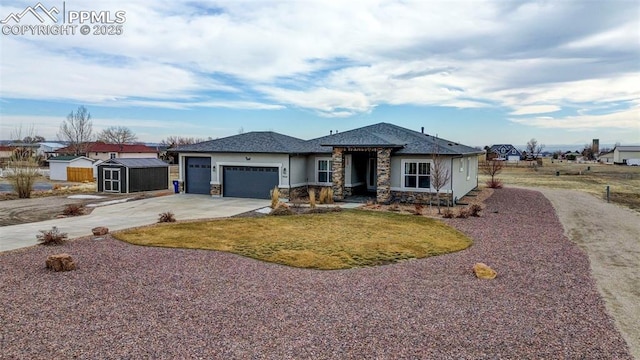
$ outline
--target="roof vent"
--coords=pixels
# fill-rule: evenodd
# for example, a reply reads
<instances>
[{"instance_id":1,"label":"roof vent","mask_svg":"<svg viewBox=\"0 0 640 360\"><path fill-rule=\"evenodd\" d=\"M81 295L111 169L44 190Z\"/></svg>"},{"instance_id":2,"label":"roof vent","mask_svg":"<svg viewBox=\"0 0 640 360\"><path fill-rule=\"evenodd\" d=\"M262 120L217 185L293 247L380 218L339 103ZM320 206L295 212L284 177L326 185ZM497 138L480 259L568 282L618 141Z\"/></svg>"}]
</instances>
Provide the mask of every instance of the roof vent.
<instances>
[{"instance_id":1,"label":"roof vent","mask_svg":"<svg viewBox=\"0 0 640 360\"><path fill-rule=\"evenodd\" d=\"M424 134L424 127L421 127L421 133Z\"/></svg>"},{"instance_id":2,"label":"roof vent","mask_svg":"<svg viewBox=\"0 0 640 360\"><path fill-rule=\"evenodd\" d=\"M333 135L333 130L330 130L330 135Z\"/></svg>"}]
</instances>

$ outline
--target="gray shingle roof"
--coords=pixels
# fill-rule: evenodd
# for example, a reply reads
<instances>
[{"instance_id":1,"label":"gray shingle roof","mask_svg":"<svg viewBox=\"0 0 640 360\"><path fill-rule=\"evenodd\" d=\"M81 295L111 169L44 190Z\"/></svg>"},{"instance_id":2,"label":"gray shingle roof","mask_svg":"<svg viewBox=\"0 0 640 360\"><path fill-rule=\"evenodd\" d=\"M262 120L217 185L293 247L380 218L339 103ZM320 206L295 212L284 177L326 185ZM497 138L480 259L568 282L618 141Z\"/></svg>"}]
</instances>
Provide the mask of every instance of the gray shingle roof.
<instances>
[{"instance_id":1,"label":"gray shingle roof","mask_svg":"<svg viewBox=\"0 0 640 360\"><path fill-rule=\"evenodd\" d=\"M217 139L195 144L181 146L171 150L175 152L230 152L234 153L238 152L245 153L297 153L303 146L305 141L297 138L269 131L265 132L250 132L223 138Z\"/></svg>"},{"instance_id":2,"label":"gray shingle roof","mask_svg":"<svg viewBox=\"0 0 640 360\"><path fill-rule=\"evenodd\" d=\"M474 148L443 139L432 136L391 124L385 123L376 124L340 133L332 135L322 138L321 145L334 146L389 147L399 148L394 154L432 154L437 151L441 155L456 155L478 153L482 153L482 151Z\"/></svg>"},{"instance_id":3,"label":"gray shingle roof","mask_svg":"<svg viewBox=\"0 0 640 360\"><path fill-rule=\"evenodd\" d=\"M160 167L168 167L168 164L161 160L156 158L116 158L107 160L99 165L110 164L119 164L131 168L137 168Z\"/></svg>"},{"instance_id":4,"label":"gray shingle roof","mask_svg":"<svg viewBox=\"0 0 640 360\"><path fill-rule=\"evenodd\" d=\"M182 146L173 150L177 152L208 152L259 153L332 153L332 146L357 147L390 147L398 149L395 154L433 154L436 150L443 155L457 155L479 153L484 151L442 139L387 123L380 123L348 131L305 141L300 139L272 132L251 132L191 145Z\"/></svg>"}]
</instances>

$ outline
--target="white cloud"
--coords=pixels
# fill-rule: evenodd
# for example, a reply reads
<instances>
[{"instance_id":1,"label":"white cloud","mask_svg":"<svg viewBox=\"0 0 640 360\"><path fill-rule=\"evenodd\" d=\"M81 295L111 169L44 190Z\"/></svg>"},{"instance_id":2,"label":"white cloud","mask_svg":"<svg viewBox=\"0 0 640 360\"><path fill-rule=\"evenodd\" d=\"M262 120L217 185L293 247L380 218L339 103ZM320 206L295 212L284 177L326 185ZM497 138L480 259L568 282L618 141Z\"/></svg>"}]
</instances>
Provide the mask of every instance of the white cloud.
<instances>
[{"instance_id":1,"label":"white cloud","mask_svg":"<svg viewBox=\"0 0 640 360\"><path fill-rule=\"evenodd\" d=\"M556 105L532 105L530 106L525 106L519 107L514 111L509 114L511 115L522 115L537 114L555 112L562 109Z\"/></svg>"},{"instance_id":2,"label":"white cloud","mask_svg":"<svg viewBox=\"0 0 640 360\"><path fill-rule=\"evenodd\" d=\"M630 2L513 2L491 1L473 2L416 1L361 1L339 2L315 1L263 2L249 1L194 2L156 1L152 3L139 0L73 3L68 6L93 10L126 10L123 36L2 37L1 98L57 100L112 106L135 106L173 109L214 108L276 110L291 107L303 108L324 116L345 117L373 111L378 105L452 106L460 108L497 107L514 116L554 112L562 108L637 102L640 98L638 58L637 6ZM544 127L547 120L536 117L535 126ZM16 9L2 6L0 15ZM630 124L611 114L617 124Z\"/></svg>"},{"instance_id":3,"label":"white cloud","mask_svg":"<svg viewBox=\"0 0 640 360\"><path fill-rule=\"evenodd\" d=\"M547 129L564 129L573 130L596 129L607 129L614 128L635 130L636 134L635 138L640 140L640 108L637 107L626 110L607 114L595 115L588 115L568 116L556 118L547 116L543 117L525 118L513 118L509 120L515 123Z\"/></svg>"}]
</instances>

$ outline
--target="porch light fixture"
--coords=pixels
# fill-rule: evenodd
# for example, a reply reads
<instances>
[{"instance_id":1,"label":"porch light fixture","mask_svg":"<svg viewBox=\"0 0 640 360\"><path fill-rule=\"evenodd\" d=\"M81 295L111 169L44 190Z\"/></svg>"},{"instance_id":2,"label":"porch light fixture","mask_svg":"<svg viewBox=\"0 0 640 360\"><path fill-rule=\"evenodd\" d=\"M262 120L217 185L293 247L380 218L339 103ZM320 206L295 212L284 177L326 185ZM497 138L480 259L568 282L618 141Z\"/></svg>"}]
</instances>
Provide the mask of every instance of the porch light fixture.
<instances>
[{"instance_id":1,"label":"porch light fixture","mask_svg":"<svg viewBox=\"0 0 640 360\"><path fill-rule=\"evenodd\" d=\"M286 175L287 173L287 169L285 168L283 168L283 175Z\"/></svg>"}]
</instances>

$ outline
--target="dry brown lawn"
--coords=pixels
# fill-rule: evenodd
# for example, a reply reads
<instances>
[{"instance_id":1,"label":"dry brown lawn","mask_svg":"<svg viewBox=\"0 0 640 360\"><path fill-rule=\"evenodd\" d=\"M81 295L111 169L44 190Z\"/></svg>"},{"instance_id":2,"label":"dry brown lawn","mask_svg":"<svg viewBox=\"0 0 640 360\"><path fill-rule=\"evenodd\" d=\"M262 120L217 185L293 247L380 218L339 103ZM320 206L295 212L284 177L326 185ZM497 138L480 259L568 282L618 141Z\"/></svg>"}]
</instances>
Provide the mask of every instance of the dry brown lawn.
<instances>
[{"instance_id":1,"label":"dry brown lawn","mask_svg":"<svg viewBox=\"0 0 640 360\"><path fill-rule=\"evenodd\" d=\"M583 191L604 199L606 195L606 187L610 185L610 201L630 208L640 212L640 167L634 166L610 165L594 163L570 163L566 161L561 162L557 160L545 159L542 167L533 168L522 161L518 166L512 165L507 165L497 177L502 180L505 186L542 187L556 189L567 189ZM484 184L489 178L484 175L480 175L479 183Z\"/></svg>"},{"instance_id":2,"label":"dry brown lawn","mask_svg":"<svg viewBox=\"0 0 640 360\"><path fill-rule=\"evenodd\" d=\"M331 213L251 218L235 218L214 220L205 222L189 222L173 224L159 224L154 226L122 231L115 234L116 238L133 244L177 248L206 249L224 251L265 261L303 268L328 269L340 269L387 264L405 260L438 255L463 250L473 243L467 236L440 221L424 217L358 210Z\"/></svg>"}]
</instances>

